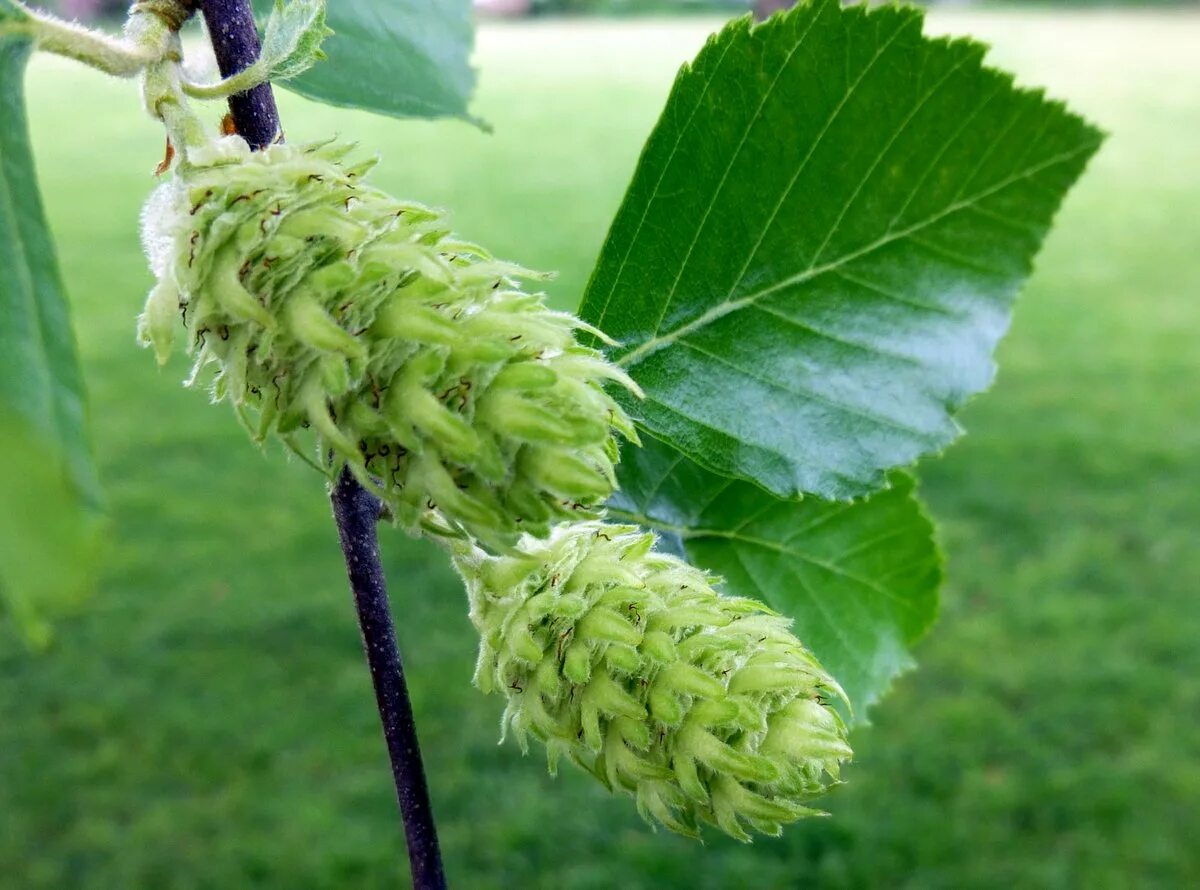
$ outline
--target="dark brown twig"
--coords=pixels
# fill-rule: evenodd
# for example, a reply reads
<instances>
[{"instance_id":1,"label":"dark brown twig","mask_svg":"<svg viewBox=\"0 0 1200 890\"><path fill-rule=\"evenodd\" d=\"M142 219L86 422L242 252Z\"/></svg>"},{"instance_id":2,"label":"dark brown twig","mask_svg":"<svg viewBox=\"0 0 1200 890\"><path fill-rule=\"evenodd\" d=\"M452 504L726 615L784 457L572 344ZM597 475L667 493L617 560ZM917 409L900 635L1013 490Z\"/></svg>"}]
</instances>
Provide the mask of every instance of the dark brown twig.
<instances>
[{"instance_id":1,"label":"dark brown twig","mask_svg":"<svg viewBox=\"0 0 1200 890\"><path fill-rule=\"evenodd\" d=\"M224 77L229 77L249 67L258 57L261 47L249 0L202 0L200 7L210 36L220 73ZM229 97L229 107L236 131L257 151L275 141L281 136L281 124L272 89L268 82Z\"/></svg>"},{"instance_id":2,"label":"dark brown twig","mask_svg":"<svg viewBox=\"0 0 1200 890\"><path fill-rule=\"evenodd\" d=\"M397 795L404 821L414 887L424 890L438 890L446 885L413 714L391 617L384 574L380 563L377 534L381 503L359 483L349 471L344 469L330 495L357 609L363 639L392 766Z\"/></svg>"}]
</instances>

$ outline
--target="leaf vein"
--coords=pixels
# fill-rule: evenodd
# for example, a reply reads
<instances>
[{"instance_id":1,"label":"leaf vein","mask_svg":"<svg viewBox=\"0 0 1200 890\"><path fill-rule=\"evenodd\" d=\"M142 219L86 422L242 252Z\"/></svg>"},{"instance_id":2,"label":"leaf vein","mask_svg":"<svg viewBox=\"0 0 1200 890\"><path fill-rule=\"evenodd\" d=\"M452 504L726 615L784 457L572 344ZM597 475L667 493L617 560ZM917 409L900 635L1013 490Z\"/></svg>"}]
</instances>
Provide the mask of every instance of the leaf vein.
<instances>
[{"instance_id":1,"label":"leaf vein","mask_svg":"<svg viewBox=\"0 0 1200 890\"><path fill-rule=\"evenodd\" d=\"M1070 161L1095 149L1094 144L1088 143L1070 150L1062 152L1009 177L970 197L956 201L934 214L903 230L887 234L857 249L850 251L821 267L803 271L745 296L717 305L693 321L646 341L618 359L617 364L626 367L634 366L649 354L723 317L773 293L835 271L847 264L863 258L896 241L902 241L960 211L977 201L997 193L1020 181L1029 180L1045 170Z\"/></svg>"},{"instance_id":2,"label":"leaf vein","mask_svg":"<svg viewBox=\"0 0 1200 890\"><path fill-rule=\"evenodd\" d=\"M635 244L648 217L650 209L659 195L660 189L673 160L706 96L709 88L717 76L735 41L728 41L711 71L686 121L677 134L675 142L646 203L632 237L629 241L617 271L595 323L596 327L602 329L602 325Z\"/></svg>"}]
</instances>

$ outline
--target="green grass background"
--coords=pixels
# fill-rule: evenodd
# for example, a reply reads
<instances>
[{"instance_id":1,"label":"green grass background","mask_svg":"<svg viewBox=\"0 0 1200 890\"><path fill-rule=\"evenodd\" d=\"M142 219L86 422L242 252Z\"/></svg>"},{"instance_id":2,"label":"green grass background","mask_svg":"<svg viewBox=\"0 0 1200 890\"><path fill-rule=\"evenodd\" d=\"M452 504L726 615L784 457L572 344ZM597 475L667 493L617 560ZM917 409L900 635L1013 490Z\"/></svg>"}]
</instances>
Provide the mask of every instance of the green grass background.
<instances>
[{"instance_id":1,"label":"green grass background","mask_svg":"<svg viewBox=\"0 0 1200 890\"><path fill-rule=\"evenodd\" d=\"M1180 887L1200 885L1200 462L1200 13L935 13L932 26L992 40L995 61L1069 100L1114 134L1060 216L1002 350L999 383L964 414L969 437L920 472L951 559L941 621L918 653L920 663L854 737L858 759L828 803L832 815L747 847L712 836L704 846L645 828L630 805L573 771L551 781L541 760L496 744L500 704L469 687L475 642L459 587L436 553L389 530L383 544L451 882L459 887ZM50 218L58 238L91 396L95 449L111 502L112 528L100 590L81 615L60 624L56 649L35 659L0 631L0 888L365 888L398 886L407 880L388 769L321 481L301 465L254 451L228 412L181 388L182 359L160 372L134 344L134 319L150 281L137 245L137 213L162 150L160 130L138 110L135 85L108 82L66 62L38 60L28 78L33 128ZM460 124L398 123L283 99L287 136L296 141L337 132L385 155L377 181L399 194L454 208L459 231L526 265L562 270L551 291L559 306L574 306L677 64L694 53L716 21L487 25L480 34L480 111L497 129L490 138Z\"/></svg>"}]
</instances>

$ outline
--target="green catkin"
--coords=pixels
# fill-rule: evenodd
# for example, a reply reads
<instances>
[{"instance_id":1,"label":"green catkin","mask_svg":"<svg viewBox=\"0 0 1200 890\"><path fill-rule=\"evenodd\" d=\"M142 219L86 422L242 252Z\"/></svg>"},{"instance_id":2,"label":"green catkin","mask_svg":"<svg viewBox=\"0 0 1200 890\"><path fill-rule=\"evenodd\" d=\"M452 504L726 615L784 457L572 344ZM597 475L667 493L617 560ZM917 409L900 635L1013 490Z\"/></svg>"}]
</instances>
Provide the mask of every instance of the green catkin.
<instances>
[{"instance_id":1,"label":"green catkin","mask_svg":"<svg viewBox=\"0 0 1200 890\"><path fill-rule=\"evenodd\" d=\"M475 680L481 691L506 695L503 729L511 729L524 750L530 734L546 743L552 773L563 753L612 789L633 794L642 817L684 834L695 836L705 821L744 841L750 830L777 835L784 824L818 812L805 805L838 779L840 764L851 757L844 723L829 701L846 697L836 682L789 630L790 622L755 601L718 594L712 578L676 557L653 550L654 537L634 527L588 521L558 526L546 541L524 539L519 553L496 557L476 549L459 553L455 562L468 587L472 620L482 636Z\"/></svg>"},{"instance_id":2,"label":"green catkin","mask_svg":"<svg viewBox=\"0 0 1200 890\"><path fill-rule=\"evenodd\" d=\"M142 216L146 252L158 280L139 323L139 337L165 362L181 316L195 363L188 385L209 379L214 401L229 401L257 443L273 434L299 452L303 429L315 433L318 461L331 474L344 464L379 492L401 526L449 536L470 536L492 550L511 549L523 532L543 537L558 519L591 516L613 490L618 447L614 433L637 439L629 417L602 387L610 379L636 393L636 385L598 352L577 343L578 318L546 309L541 296L524 293L519 281L543 277L492 257L482 248L455 238L440 211L398 200L362 182L374 161L347 161L351 147L334 142L304 147L276 145L255 154L236 136L191 151L173 179L154 192Z\"/></svg>"}]
</instances>

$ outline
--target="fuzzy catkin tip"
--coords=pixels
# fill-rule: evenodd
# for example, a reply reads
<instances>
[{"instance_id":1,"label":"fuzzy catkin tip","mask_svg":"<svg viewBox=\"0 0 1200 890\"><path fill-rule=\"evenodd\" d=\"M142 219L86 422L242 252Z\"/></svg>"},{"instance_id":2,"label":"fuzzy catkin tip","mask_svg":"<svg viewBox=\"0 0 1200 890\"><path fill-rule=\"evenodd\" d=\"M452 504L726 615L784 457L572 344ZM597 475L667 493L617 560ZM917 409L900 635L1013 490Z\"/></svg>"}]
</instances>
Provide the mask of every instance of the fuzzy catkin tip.
<instances>
[{"instance_id":1,"label":"fuzzy catkin tip","mask_svg":"<svg viewBox=\"0 0 1200 890\"><path fill-rule=\"evenodd\" d=\"M756 601L725 596L713 589L713 578L675 557L653 550L654 537L631 526L584 522L557 527L547 541L524 540L519 554L494 557L477 550L460 554L455 561L469 592L472 620L482 637L474 682L482 691L506 696L503 724L525 749L529 735L545 742L552 772L563 754L611 788L632 794L644 819L694 837L701 823L711 823L739 840L750 840L749 830L778 835L782 825L819 812L806 805L838 780L840 765L851 757L844 722L830 703L846 697L839 686L788 628L791 623Z\"/></svg>"},{"instance_id":2,"label":"fuzzy catkin tip","mask_svg":"<svg viewBox=\"0 0 1200 890\"><path fill-rule=\"evenodd\" d=\"M344 464L380 495L397 521L410 530L473 539L495 552L512 548L523 533L543 537L558 520L592 515L615 488L616 434L637 440L630 418L603 387L609 380L636 395L637 385L598 352L577 342L578 318L546 308L542 295L525 293L520 282L546 277L493 258L484 248L453 236L441 211L396 199L363 182L374 161L347 161L352 147L333 142L308 146L275 145L254 154L239 137L230 136L192 153L173 179L153 194L143 213L143 241L157 281L139 323L139 337L165 362L181 321L195 362L189 385L210 381L213 400L229 402L256 442L275 436L298 453L315 444L316 460L331 476Z\"/></svg>"}]
</instances>

